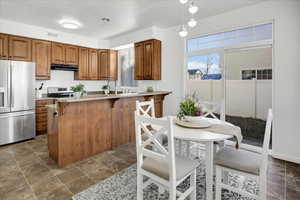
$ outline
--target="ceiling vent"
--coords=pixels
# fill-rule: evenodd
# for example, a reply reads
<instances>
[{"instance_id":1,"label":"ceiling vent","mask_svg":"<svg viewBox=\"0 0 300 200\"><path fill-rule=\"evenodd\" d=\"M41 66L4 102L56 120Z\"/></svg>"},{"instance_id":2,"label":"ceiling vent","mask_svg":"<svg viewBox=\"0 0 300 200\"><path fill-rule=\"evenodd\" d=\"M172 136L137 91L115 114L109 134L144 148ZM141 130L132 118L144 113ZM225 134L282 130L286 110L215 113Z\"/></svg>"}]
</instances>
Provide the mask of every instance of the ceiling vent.
<instances>
[{"instance_id":1,"label":"ceiling vent","mask_svg":"<svg viewBox=\"0 0 300 200\"><path fill-rule=\"evenodd\" d=\"M47 35L51 37L58 37L58 34L57 33L47 32Z\"/></svg>"}]
</instances>

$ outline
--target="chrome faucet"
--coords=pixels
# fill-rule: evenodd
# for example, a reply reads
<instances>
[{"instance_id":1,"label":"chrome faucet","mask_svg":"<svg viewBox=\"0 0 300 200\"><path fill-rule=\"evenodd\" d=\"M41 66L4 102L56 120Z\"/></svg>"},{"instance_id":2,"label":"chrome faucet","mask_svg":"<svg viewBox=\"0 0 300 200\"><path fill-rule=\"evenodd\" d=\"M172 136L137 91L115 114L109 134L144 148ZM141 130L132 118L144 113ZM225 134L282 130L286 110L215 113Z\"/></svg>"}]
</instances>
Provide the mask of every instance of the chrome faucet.
<instances>
[{"instance_id":1,"label":"chrome faucet","mask_svg":"<svg viewBox=\"0 0 300 200\"><path fill-rule=\"evenodd\" d=\"M115 95L119 94L118 93L117 88L117 80L114 81L115 85Z\"/></svg>"}]
</instances>

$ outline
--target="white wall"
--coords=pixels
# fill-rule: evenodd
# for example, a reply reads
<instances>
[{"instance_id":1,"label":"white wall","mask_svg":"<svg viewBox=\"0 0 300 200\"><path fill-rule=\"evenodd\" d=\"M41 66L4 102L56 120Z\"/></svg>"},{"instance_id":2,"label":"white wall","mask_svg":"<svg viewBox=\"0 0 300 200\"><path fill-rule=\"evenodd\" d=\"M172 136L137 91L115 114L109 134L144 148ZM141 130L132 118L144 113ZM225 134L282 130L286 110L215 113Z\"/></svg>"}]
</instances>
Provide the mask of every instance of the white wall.
<instances>
[{"instance_id":1,"label":"white wall","mask_svg":"<svg viewBox=\"0 0 300 200\"><path fill-rule=\"evenodd\" d=\"M90 38L72 34L60 32L53 30L48 29L41 27L34 26L16 22L0 19L0 32L4 33L17 35L39 39L49 40L59 42L71 44L83 46L94 48L109 48L109 41L105 40L99 40L95 38ZM83 83L88 91L100 90L105 81L74 81L74 72L66 71L51 71L51 80L43 81L36 81L36 87L39 87L40 83L45 83L43 92L46 92L46 87L50 86L69 87L79 83ZM57 34L57 37L49 36L48 33L49 32Z\"/></svg>"},{"instance_id":2,"label":"white wall","mask_svg":"<svg viewBox=\"0 0 300 200\"><path fill-rule=\"evenodd\" d=\"M110 42L111 48L115 47L154 38L162 41L162 81L138 81L140 91L144 91L149 86L153 86L154 90L159 90L172 91L172 94L167 96L164 102L164 114L168 115L172 115L176 114L178 107L179 102L182 100L183 96L182 88L183 82L183 78L182 74L183 70L183 62L184 44L183 40L178 37L177 31L177 27L173 27L166 29L160 29L156 27L152 27L145 29L117 37L111 38Z\"/></svg>"},{"instance_id":3,"label":"white wall","mask_svg":"<svg viewBox=\"0 0 300 200\"><path fill-rule=\"evenodd\" d=\"M299 115L300 111L300 94L299 90L300 80L299 76L300 72L300 62L299 58L300 46L300 28L299 24L300 18L300 2L295 0L279 0L275 1L268 1L211 17L198 21L198 26L191 31L189 37L193 37L206 34L229 30L245 26L254 25L266 22L274 21L274 46L273 79L274 83L273 92L273 107L274 117L273 140L273 154L275 157L300 163L300 150L299 145L300 137L298 125L300 121ZM178 101L183 96L182 89L183 85L182 78L184 74L182 69L184 57L183 51L184 43L177 35L179 27L175 27L161 31L163 45L163 80L156 83L159 87L172 90L174 94L169 96L166 102L167 106L166 113L173 113ZM130 43L131 39L127 38L127 43L126 39L122 40L123 44Z\"/></svg>"}]
</instances>

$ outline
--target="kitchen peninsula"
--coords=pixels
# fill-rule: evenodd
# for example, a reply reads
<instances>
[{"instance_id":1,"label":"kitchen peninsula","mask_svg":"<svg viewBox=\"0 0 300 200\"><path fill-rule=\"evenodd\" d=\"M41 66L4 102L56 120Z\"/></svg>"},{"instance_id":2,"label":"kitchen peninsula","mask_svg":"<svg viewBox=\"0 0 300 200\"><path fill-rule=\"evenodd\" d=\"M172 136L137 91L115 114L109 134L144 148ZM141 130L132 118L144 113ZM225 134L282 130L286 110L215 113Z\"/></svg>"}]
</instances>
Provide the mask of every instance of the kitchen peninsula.
<instances>
[{"instance_id":1,"label":"kitchen peninsula","mask_svg":"<svg viewBox=\"0 0 300 200\"><path fill-rule=\"evenodd\" d=\"M137 100L142 101L154 99L155 107L156 117L162 117L164 97L171 92L152 92L150 93L120 94L114 95L90 95L79 98L66 98L58 99L56 105L48 105L48 142L49 156L57 163L60 168L70 164L105 151L110 150L120 145L129 143L135 141L134 118L135 104Z\"/></svg>"}]
</instances>

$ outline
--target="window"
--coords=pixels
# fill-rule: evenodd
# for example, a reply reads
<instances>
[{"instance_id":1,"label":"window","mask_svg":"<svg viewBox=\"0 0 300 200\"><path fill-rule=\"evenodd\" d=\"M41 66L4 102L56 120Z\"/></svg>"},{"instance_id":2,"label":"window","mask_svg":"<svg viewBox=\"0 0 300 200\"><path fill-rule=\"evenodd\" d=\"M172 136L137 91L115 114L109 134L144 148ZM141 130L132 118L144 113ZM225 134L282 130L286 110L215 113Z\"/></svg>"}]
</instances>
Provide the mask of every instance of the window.
<instances>
[{"instance_id":1,"label":"window","mask_svg":"<svg viewBox=\"0 0 300 200\"><path fill-rule=\"evenodd\" d=\"M199 50L217 48L235 45L237 44L244 43L260 41L265 40L271 40L272 38L272 24L262 24L264 25L259 25L251 27L225 32L204 36L188 40L187 43L187 52L190 52Z\"/></svg>"},{"instance_id":2,"label":"window","mask_svg":"<svg viewBox=\"0 0 300 200\"><path fill-rule=\"evenodd\" d=\"M134 81L134 48L132 47L128 48L126 48L124 49L118 50L118 59L120 74L120 86L123 87L138 87L138 83L135 79Z\"/></svg>"},{"instance_id":3,"label":"window","mask_svg":"<svg viewBox=\"0 0 300 200\"><path fill-rule=\"evenodd\" d=\"M200 55L194 56L190 56L187 58L188 70L188 79L191 80L195 79L204 80L211 80L209 79L219 80L222 78L220 64L220 55L217 53L212 53L210 54Z\"/></svg>"},{"instance_id":4,"label":"window","mask_svg":"<svg viewBox=\"0 0 300 200\"><path fill-rule=\"evenodd\" d=\"M250 80L254 79L261 80L272 80L272 69L249 69L247 70L242 70L241 73L242 78L240 79L245 80Z\"/></svg>"}]
</instances>

